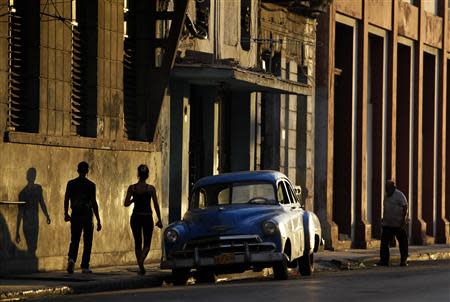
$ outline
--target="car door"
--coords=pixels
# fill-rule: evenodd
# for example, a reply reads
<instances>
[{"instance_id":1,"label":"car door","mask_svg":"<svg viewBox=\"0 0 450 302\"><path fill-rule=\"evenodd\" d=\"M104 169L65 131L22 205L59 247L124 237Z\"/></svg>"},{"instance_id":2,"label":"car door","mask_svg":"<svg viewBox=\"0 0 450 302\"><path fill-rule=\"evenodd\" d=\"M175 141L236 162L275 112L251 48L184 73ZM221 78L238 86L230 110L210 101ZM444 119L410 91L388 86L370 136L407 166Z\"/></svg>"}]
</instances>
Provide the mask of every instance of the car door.
<instances>
[{"instance_id":1,"label":"car door","mask_svg":"<svg viewBox=\"0 0 450 302\"><path fill-rule=\"evenodd\" d=\"M304 246L304 236L303 219L303 215L304 211L301 206L294 192L291 184L289 181L285 181L284 183L288 196L291 201L291 208L293 231L291 242L291 254L293 258L298 258L303 254Z\"/></svg>"},{"instance_id":2,"label":"car door","mask_svg":"<svg viewBox=\"0 0 450 302\"><path fill-rule=\"evenodd\" d=\"M281 205L283 207L284 213L282 220L282 222L286 231L287 236L291 237L290 236L290 235L293 231L294 227L292 220L292 216L291 209L292 208L288 193L287 194L286 187L283 181L279 181L277 187L277 195L278 201Z\"/></svg>"}]
</instances>

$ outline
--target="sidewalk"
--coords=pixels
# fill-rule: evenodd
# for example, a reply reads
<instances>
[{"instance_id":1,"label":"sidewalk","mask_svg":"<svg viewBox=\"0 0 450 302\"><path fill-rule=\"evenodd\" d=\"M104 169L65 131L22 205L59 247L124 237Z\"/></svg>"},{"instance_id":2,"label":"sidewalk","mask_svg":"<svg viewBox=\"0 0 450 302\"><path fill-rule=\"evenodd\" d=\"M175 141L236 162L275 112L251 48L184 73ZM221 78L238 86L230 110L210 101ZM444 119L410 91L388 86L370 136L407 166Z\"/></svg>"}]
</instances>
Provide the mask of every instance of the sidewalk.
<instances>
[{"instance_id":1,"label":"sidewalk","mask_svg":"<svg viewBox=\"0 0 450 302\"><path fill-rule=\"evenodd\" d=\"M0 276L0 301L17 300L17 299L43 296L87 293L107 291L162 286L165 281L170 281L171 271L159 269L158 264L146 265L147 271L146 276L138 276L136 266L119 266L96 268L93 274L82 274L78 271L71 275L61 271L36 273L24 275ZM378 261L378 250L364 250L353 249L341 251L324 251L315 255L315 272L338 270L360 269L372 266ZM450 245L433 245L429 246L410 246L409 253L409 261L450 260ZM393 265L397 265L399 258L398 248L391 248L391 261ZM252 273L247 274L233 275L233 279L256 276Z\"/></svg>"}]
</instances>

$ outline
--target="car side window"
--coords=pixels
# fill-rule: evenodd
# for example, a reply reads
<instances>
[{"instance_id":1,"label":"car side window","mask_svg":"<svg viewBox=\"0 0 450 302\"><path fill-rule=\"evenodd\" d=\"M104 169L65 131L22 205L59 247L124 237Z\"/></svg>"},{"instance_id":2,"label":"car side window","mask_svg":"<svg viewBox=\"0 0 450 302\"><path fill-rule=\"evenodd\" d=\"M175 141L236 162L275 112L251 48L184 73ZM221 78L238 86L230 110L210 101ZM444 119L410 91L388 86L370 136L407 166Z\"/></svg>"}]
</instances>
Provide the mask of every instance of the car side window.
<instances>
[{"instance_id":1,"label":"car side window","mask_svg":"<svg viewBox=\"0 0 450 302\"><path fill-rule=\"evenodd\" d=\"M201 209L206 207L206 195L204 190L202 190L198 192L199 196L198 197L198 204L199 202L198 208L202 208Z\"/></svg>"},{"instance_id":2,"label":"car side window","mask_svg":"<svg viewBox=\"0 0 450 302\"><path fill-rule=\"evenodd\" d=\"M278 185L277 193L278 201L282 204L290 204L289 198L285 187L284 182L280 182Z\"/></svg>"},{"instance_id":3,"label":"car side window","mask_svg":"<svg viewBox=\"0 0 450 302\"><path fill-rule=\"evenodd\" d=\"M292 189L292 187L288 182L284 182L286 187L287 192L291 201L291 203L298 203L298 201Z\"/></svg>"},{"instance_id":4,"label":"car side window","mask_svg":"<svg viewBox=\"0 0 450 302\"><path fill-rule=\"evenodd\" d=\"M218 197L217 197L219 205L230 204L230 188L225 188L218 193Z\"/></svg>"}]
</instances>

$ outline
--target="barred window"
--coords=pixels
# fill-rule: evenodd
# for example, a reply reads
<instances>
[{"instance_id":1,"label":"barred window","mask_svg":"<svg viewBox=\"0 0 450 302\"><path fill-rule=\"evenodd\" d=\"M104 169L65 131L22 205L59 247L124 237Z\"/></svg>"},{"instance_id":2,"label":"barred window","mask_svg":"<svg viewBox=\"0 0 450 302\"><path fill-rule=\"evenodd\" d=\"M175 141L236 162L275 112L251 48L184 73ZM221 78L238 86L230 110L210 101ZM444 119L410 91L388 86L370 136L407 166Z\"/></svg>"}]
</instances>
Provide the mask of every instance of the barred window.
<instances>
[{"instance_id":1,"label":"barred window","mask_svg":"<svg viewBox=\"0 0 450 302\"><path fill-rule=\"evenodd\" d=\"M78 1L72 0L72 86L71 113L72 133L76 135L91 137L96 137L97 133L97 41L98 35L95 23L97 19L98 10L96 1Z\"/></svg>"},{"instance_id":2,"label":"barred window","mask_svg":"<svg viewBox=\"0 0 450 302\"><path fill-rule=\"evenodd\" d=\"M9 131L17 131L37 133L39 130L39 80L40 50L39 46L40 40L40 36L39 1L10 0L8 4L8 61L9 65L8 110L8 115L7 126Z\"/></svg>"}]
</instances>

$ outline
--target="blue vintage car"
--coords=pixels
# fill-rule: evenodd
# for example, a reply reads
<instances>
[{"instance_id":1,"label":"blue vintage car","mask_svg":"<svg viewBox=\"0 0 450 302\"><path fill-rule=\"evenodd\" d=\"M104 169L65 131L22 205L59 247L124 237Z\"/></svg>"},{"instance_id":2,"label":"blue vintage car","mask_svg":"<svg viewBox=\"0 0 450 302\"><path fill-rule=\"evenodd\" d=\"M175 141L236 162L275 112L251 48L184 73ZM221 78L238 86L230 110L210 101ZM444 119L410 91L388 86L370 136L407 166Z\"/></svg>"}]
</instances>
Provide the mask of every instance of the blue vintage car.
<instances>
[{"instance_id":1,"label":"blue vintage car","mask_svg":"<svg viewBox=\"0 0 450 302\"><path fill-rule=\"evenodd\" d=\"M260 271L264 268L272 267L275 279L288 279L288 267L297 268L301 275L310 275L314 270L313 256L322 243L320 222L315 214L305 210L300 202L301 198L299 188L294 186L284 174L274 171L250 171L224 174L202 178L194 185L189 207L182 220L171 224L165 230L161 268L172 269L174 284L185 284L193 268L198 281L213 281L216 274L241 272L248 270Z\"/></svg>"}]
</instances>

